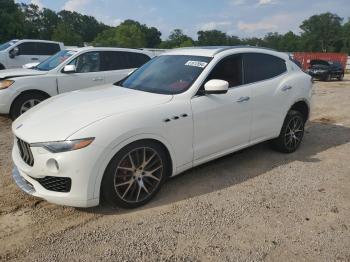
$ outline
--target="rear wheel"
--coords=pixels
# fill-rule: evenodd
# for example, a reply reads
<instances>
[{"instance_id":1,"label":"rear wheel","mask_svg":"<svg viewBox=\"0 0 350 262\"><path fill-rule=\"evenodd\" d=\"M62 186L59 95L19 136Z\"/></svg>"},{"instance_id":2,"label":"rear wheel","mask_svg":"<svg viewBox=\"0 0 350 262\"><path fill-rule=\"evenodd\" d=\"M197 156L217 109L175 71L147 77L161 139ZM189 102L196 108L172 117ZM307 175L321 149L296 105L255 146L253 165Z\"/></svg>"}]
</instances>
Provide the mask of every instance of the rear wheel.
<instances>
[{"instance_id":1,"label":"rear wheel","mask_svg":"<svg viewBox=\"0 0 350 262\"><path fill-rule=\"evenodd\" d=\"M105 172L102 184L102 196L105 201L112 205L127 208L135 208L145 204L151 200L156 195L167 176L169 165L166 155L162 146L154 142L145 140L132 143L119 151L110 162Z\"/></svg>"},{"instance_id":2,"label":"rear wheel","mask_svg":"<svg viewBox=\"0 0 350 262\"><path fill-rule=\"evenodd\" d=\"M331 80L331 76L329 73L324 79L324 81L328 81L327 82Z\"/></svg>"},{"instance_id":3,"label":"rear wheel","mask_svg":"<svg viewBox=\"0 0 350 262\"><path fill-rule=\"evenodd\" d=\"M14 102L13 103L10 114L11 119L14 120L24 113L44 100L48 98L46 95L38 93L25 93L16 98Z\"/></svg>"},{"instance_id":4,"label":"rear wheel","mask_svg":"<svg viewBox=\"0 0 350 262\"><path fill-rule=\"evenodd\" d=\"M294 110L290 110L287 115L284 121L279 137L272 141L272 146L277 150L284 153L291 153L296 151L300 145L302 141L304 133L304 129L305 121L301 113Z\"/></svg>"}]
</instances>

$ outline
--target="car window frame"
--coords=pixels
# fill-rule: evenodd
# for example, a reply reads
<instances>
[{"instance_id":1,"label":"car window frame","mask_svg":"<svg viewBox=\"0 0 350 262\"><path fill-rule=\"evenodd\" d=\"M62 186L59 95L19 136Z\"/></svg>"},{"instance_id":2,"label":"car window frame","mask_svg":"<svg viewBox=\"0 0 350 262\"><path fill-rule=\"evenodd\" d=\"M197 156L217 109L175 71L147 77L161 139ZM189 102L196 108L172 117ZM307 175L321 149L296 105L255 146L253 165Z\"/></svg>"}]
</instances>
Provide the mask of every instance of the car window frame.
<instances>
[{"instance_id":1,"label":"car window frame","mask_svg":"<svg viewBox=\"0 0 350 262\"><path fill-rule=\"evenodd\" d=\"M288 65L286 60L278 56L271 54L260 52L244 52L243 54L242 52L243 61L244 83L243 85L249 85L263 82L272 80L277 78L288 73L289 70ZM285 65L286 70L282 73L278 75L268 78L252 82L248 83L246 83L245 74L245 70L244 66L245 61L244 56L247 54L259 54L271 56L279 59L283 60Z\"/></svg>"},{"instance_id":2,"label":"car window frame","mask_svg":"<svg viewBox=\"0 0 350 262\"><path fill-rule=\"evenodd\" d=\"M239 56L241 59L241 79L242 80L240 85L234 86L229 86L228 90L229 89L232 89L237 88L244 85L244 75L243 60L242 53L238 53L236 54L232 54L224 57L217 62L210 71L207 75L205 79L201 85L198 91L197 92L202 89L204 89L204 85L209 81L208 79L210 75L216 68L219 64L225 60L230 58L232 57Z\"/></svg>"},{"instance_id":3,"label":"car window frame","mask_svg":"<svg viewBox=\"0 0 350 262\"><path fill-rule=\"evenodd\" d=\"M37 46L35 41L25 41L27 42L23 42L19 43L10 50L12 50L17 47L19 50L18 56L37 56L39 55L35 53L37 53ZM21 54L21 50L20 46L22 45L26 45L24 44L34 44L34 51L36 51L32 54Z\"/></svg>"},{"instance_id":4,"label":"car window frame","mask_svg":"<svg viewBox=\"0 0 350 262\"><path fill-rule=\"evenodd\" d=\"M109 52L114 53L116 53L112 55L120 56L119 59L121 58L124 60L119 60L126 63L124 64L130 64L130 66L116 69L113 69L103 70L104 72L117 71L124 70L128 70L135 69L140 67L152 59L151 58L149 55L143 53L130 51L118 50L102 50L101 53L101 61L102 63L105 62L104 59L104 55ZM131 56L137 56L135 55L144 56L148 58L148 60L138 66L134 67L130 67L133 63L132 59L136 58ZM105 68L108 68L106 65ZM120 62L119 62L120 64L122 63Z\"/></svg>"},{"instance_id":5,"label":"car window frame","mask_svg":"<svg viewBox=\"0 0 350 262\"><path fill-rule=\"evenodd\" d=\"M101 52L104 52L100 50L87 50L89 51L78 53L76 54L71 57L70 60L68 59L65 64L63 63L62 67L58 70L62 73L64 73L64 70L65 66L72 64L70 63L72 62L80 57L80 56L95 52L95 53L99 53L100 57L100 69L101 67ZM75 72L75 74L79 74L94 73L105 72L107 71L103 71L99 70L100 71L86 72Z\"/></svg>"},{"instance_id":6,"label":"car window frame","mask_svg":"<svg viewBox=\"0 0 350 262\"><path fill-rule=\"evenodd\" d=\"M287 61L285 59L275 55L261 52L253 51L255 52L245 52L230 54L221 58L215 63L207 74L205 78L199 86L198 90L195 93L192 98L205 95L201 91L204 87L205 83L209 82L207 80L209 76L211 73L219 63L228 57L232 56L239 55L242 57L242 84L234 87L230 87L228 88L228 92L233 89L240 88L250 85L267 81L269 81L282 76L286 74L290 71ZM268 79L258 81L250 83L246 83L245 75L244 62L244 55L247 54L252 54L250 53L256 54L260 54L269 55L274 57L279 58L285 62L286 67L286 71L281 74L278 75Z\"/></svg>"}]
</instances>

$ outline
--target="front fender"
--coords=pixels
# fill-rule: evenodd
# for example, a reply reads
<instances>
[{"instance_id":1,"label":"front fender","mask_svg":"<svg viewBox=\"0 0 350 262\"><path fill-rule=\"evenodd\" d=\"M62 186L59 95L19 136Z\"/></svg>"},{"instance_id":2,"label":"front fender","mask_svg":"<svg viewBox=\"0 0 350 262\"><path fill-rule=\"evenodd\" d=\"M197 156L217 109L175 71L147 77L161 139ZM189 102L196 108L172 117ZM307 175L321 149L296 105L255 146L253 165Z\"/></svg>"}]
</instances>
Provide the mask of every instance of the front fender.
<instances>
[{"instance_id":1,"label":"front fender","mask_svg":"<svg viewBox=\"0 0 350 262\"><path fill-rule=\"evenodd\" d=\"M172 171L174 175L176 172L176 158L174 150L170 143L166 139L160 135L149 133L141 133L143 134L138 134L128 138L122 138L118 144L111 146L106 148L105 152L100 156L98 161L99 165L94 172L96 175L95 179L92 181L94 186L93 191L93 198L98 198L100 195L100 188L104 173L111 159L124 147L131 143L141 140L146 139L150 139L155 140L163 144L167 149L170 155L172 163L173 170Z\"/></svg>"}]
</instances>

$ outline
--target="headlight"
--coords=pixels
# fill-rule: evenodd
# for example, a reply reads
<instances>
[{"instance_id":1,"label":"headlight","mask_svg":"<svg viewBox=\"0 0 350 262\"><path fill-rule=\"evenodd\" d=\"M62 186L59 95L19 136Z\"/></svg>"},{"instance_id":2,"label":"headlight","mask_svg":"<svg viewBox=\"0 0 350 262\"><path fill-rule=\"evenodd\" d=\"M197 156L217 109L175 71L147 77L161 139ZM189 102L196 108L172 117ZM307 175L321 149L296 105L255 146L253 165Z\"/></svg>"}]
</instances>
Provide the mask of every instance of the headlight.
<instances>
[{"instance_id":1,"label":"headlight","mask_svg":"<svg viewBox=\"0 0 350 262\"><path fill-rule=\"evenodd\" d=\"M3 89L5 89L12 85L15 81L11 80L1 80L0 83L0 90Z\"/></svg>"},{"instance_id":2,"label":"headlight","mask_svg":"<svg viewBox=\"0 0 350 262\"><path fill-rule=\"evenodd\" d=\"M87 138L83 139L71 140L52 142L38 143L35 143L31 144L31 147L42 147L53 153L58 153L71 151L81 149L86 147L92 143L94 139L95 138Z\"/></svg>"}]
</instances>

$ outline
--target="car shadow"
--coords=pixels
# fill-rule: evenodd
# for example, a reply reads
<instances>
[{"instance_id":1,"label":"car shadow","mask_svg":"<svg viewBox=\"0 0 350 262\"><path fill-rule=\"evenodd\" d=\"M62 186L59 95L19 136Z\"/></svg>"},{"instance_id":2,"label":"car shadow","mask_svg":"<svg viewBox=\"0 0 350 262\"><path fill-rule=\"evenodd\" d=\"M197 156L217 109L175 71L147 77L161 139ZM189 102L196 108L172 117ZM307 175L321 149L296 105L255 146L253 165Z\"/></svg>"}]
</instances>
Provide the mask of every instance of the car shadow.
<instances>
[{"instance_id":1,"label":"car shadow","mask_svg":"<svg viewBox=\"0 0 350 262\"><path fill-rule=\"evenodd\" d=\"M278 167L295 161L306 162L318 162L322 161L316 156L320 153L331 148L345 144L350 142L350 128L341 125L337 125L329 122L313 121L308 124L306 130L303 143L295 153L289 154L285 154L274 151L269 147L268 142L262 143L235 153L226 156L194 168L168 180L159 193L151 202L144 206L133 210L128 210L103 206L86 209L79 209L80 211L96 213L108 215L125 213L152 208L173 203L224 189L230 187L266 173L271 170Z\"/></svg>"}]
</instances>

